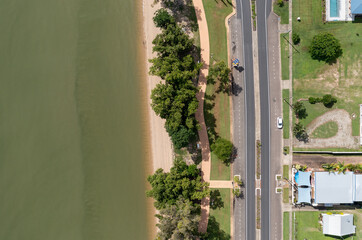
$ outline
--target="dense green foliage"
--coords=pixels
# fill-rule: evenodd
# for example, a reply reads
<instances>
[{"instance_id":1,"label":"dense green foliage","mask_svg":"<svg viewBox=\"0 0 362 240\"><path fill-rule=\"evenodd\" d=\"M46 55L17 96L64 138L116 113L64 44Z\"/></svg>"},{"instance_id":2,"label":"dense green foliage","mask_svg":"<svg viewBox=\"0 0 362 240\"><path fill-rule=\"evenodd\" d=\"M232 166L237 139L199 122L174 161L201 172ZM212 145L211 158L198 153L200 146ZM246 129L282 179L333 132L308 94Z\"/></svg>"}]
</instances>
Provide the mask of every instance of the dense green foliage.
<instances>
[{"instance_id":1,"label":"dense green foliage","mask_svg":"<svg viewBox=\"0 0 362 240\"><path fill-rule=\"evenodd\" d=\"M306 111L306 107L304 105L301 101L298 101L292 105L294 110L294 112L297 118L302 119L307 117L308 115Z\"/></svg>"},{"instance_id":2,"label":"dense green foliage","mask_svg":"<svg viewBox=\"0 0 362 240\"><path fill-rule=\"evenodd\" d=\"M167 26L171 24L175 24L175 20L173 16L170 15L166 9L162 8L155 12L155 16L153 18L154 24L155 22L156 27L162 28L166 28Z\"/></svg>"},{"instance_id":3,"label":"dense green foliage","mask_svg":"<svg viewBox=\"0 0 362 240\"><path fill-rule=\"evenodd\" d=\"M293 33L292 36L293 45L294 44L296 45L299 44L301 39L300 38L299 34L295 33Z\"/></svg>"},{"instance_id":4,"label":"dense green foliage","mask_svg":"<svg viewBox=\"0 0 362 240\"><path fill-rule=\"evenodd\" d=\"M323 103L324 106L328 108L334 107L333 106L336 102L337 104L337 99L333 96L331 94L327 94L322 97L323 98L313 97L309 97L308 101L312 104L319 103Z\"/></svg>"},{"instance_id":5,"label":"dense green foliage","mask_svg":"<svg viewBox=\"0 0 362 240\"><path fill-rule=\"evenodd\" d=\"M187 239L191 240L195 240L199 237L198 226L200 219L200 215L197 213L198 209L188 200L181 199L176 201L176 205L167 205L163 210L162 208L156 216L159 220L159 223L156 224L159 229L156 239L159 240L166 240L170 239L181 240Z\"/></svg>"},{"instance_id":6,"label":"dense green foliage","mask_svg":"<svg viewBox=\"0 0 362 240\"><path fill-rule=\"evenodd\" d=\"M229 140L222 138L218 138L215 142L215 143L211 145L211 149L220 160L227 164L230 163L231 157L233 150L233 145Z\"/></svg>"},{"instance_id":7,"label":"dense green foliage","mask_svg":"<svg viewBox=\"0 0 362 240\"><path fill-rule=\"evenodd\" d=\"M284 1L282 0L277 0L277 3L279 7L283 7L284 5Z\"/></svg>"},{"instance_id":8,"label":"dense green foliage","mask_svg":"<svg viewBox=\"0 0 362 240\"><path fill-rule=\"evenodd\" d=\"M213 84L217 83L219 84L218 91L222 91L228 93L230 89L231 82L230 77L230 73L231 71L225 63L224 61L219 61L215 63L209 68L209 74L207 78L208 83Z\"/></svg>"},{"instance_id":9,"label":"dense green foliage","mask_svg":"<svg viewBox=\"0 0 362 240\"><path fill-rule=\"evenodd\" d=\"M208 188L208 183L202 181L201 175L199 170L196 165L188 165L181 159L175 159L173 166L168 173L163 172L163 169L158 169L153 175L149 176L147 180L151 185L152 189L147 192L147 196L156 199L154 204L157 209L162 209L169 205L175 205L177 201L181 198L186 200L190 200L195 206L198 206L202 198L209 195L210 191Z\"/></svg>"},{"instance_id":10,"label":"dense green foliage","mask_svg":"<svg viewBox=\"0 0 362 240\"><path fill-rule=\"evenodd\" d=\"M331 108L337 101L337 99L330 94L327 94L323 96L322 101L323 105L328 108Z\"/></svg>"},{"instance_id":11,"label":"dense green foliage","mask_svg":"<svg viewBox=\"0 0 362 240\"><path fill-rule=\"evenodd\" d=\"M296 123L293 128L293 133L296 138L301 141L305 141L308 140L308 135L304 126L300 123Z\"/></svg>"},{"instance_id":12,"label":"dense green foliage","mask_svg":"<svg viewBox=\"0 0 362 240\"><path fill-rule=\"evenodd\" d=\"M343 52L339 40L335 38L332 34L325 32L324 33L320 33L314 36L311 43L310 49L311 57L314 59L327 62L328 63L335 61L338 57L342 55Z\"/></svg>"},{"instance_id":13,"label":"dense green foliage","mask_svg":"<svg viewBox=\"0 0 362 240\"><path fill-rule=\"evenodd\" d=\"M166 120L165 127L170 136L175 148L181 148L187 146L191 141L195 140L198 126L195 116L198 106L196 95L198 91L193 82L196 78L202 64L196 64L192 56L194 49L194 42L175 22L166 10L159 10L155 17L159 17L155 21L156 25L162 26L162 31L153 41L153 51L157 53L156 57L149 60L152 64L149 73L163 78L164 82L159 84L152 90L151 97L152 101L151 106L157 115Z\"/></svg>"}]
</instances>

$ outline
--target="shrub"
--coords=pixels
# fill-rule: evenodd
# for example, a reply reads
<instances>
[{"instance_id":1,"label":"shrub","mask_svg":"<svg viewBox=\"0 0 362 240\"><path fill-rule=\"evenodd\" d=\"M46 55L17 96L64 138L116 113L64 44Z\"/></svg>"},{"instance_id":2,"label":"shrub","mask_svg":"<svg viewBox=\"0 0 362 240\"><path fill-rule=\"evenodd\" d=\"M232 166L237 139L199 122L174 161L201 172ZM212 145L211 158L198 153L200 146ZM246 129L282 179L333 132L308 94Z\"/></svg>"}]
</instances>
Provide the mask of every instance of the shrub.
<instances>
[{"instance_id":1,"label":"shrub","mask_svg":"<svg viewBox=\"0 0 362 240\"><path fill-rule=\"evenodd\" d=\"M292 40L294 45L295 45L299 44L301 39L300 38L299 34L295 33L293 33L292 36Z\"/></svg>"},{"instance_id":2,"label":"shrub","mask_svg":"<svg viewBox=\"0 0 362 240\"><path fill-rule=\"evenodd\" d=\"M317 100L319 99L313 97L309 97L308 101L309 101L310 104L314 104L318 102Z\"/></svg>"},{"instance_id":3,"label":"shrub","mask_svg":"<svg viewBox=\"0 0 362 240\"><path fill-rule=\"evenodd\" d=\"M330 108L337 102L337 99L331 95L329 94L325 95L324 95L322 99L322 103L323 103L325 107Z\"/></svg>"},{"instance_id":4,"label":"shrub","mask_svg":"<svg viewBox=\"0 0 362 240\"><path fill-rule=\"evenodd\" d=\"M296 138L301 141L307 141L309 136L308 135L304 126L300 123L296 123L293 128L293 133Z\"/></svg>"},{"instance_id":5,"label":"shrub","mask_svg":"<svg viewBox=\"0 0 362 240\"><path fill-rule=\"evenodd\" d=\"M320 61L324 61L328 63L335 61L343 53L339 40L335 38L332 34L328 33L324 32L326 33L321 33L314 36L309 50L312 58Z\"/></svg>"},{"instance_id":6,"label":"shrub","mask_svg":"<svg viewBox=\"0 0 362 240\"><path fill-rule=\"evenodd\" d=\"M277 3L279 7L283 7L284 5L284 1L282 0L277 0Z\"/></svg>"}]
</instances>

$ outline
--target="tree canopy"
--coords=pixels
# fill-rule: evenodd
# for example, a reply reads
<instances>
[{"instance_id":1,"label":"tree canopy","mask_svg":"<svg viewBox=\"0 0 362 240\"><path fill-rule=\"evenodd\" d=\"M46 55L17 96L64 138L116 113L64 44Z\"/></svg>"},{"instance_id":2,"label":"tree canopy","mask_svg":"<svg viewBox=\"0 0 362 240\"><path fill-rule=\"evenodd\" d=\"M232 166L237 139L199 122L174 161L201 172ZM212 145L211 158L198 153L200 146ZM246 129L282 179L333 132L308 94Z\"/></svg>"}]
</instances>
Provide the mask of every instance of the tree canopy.
<instances>
[{"instance_id":1,"label":"tree canopy","mask_svg":"<svg viewBox=\"0 0 362 240\"><path fill-rule=\"evenodd\" d=\"M209 74L207 77L208 82L213 83L218 82L219 85L218 90L219 91L228 92L230 88L231 81L230 80L230 73L231 71L225 63L224 61L219 61L215 63L209 68Z\"/></svg>"},{"instance_id":2,"label":"tree canopy","mask_svg":"<svg viewBox=\"0 0 362 240\"><path fill-rule=\"evenodd\" d=\"M158 169L153 175L149 176L147 180L151 185L152 189L147 192L147 196L151 197L155 199L155 203L154 204L157 209L162 209L166 207L166 205L175 205L177 201L181 198L186 200L190 200L195 206L199 206L200 200L204 197L209 195L210 191L208 187L208 183L203 182L200 174L200 171L195 164L188 165L181 159L176 158L173 166L168 173L163 172L163 169Z\"/></svg>"},{"instance_id":3,"label":"tree canopy","mask_svg":"<svg viewBox=\"0 0 362 240\"><path fill-rule=\"evenodd\" d=\"M153 18L154 24L155 22L156 27L162 28L166 28L167 26L172 24L176 24L176 22L173 16L170 15L166 9L162 8L155 12L155 16Z\"/></svg>"},{"instance_id":4,"label":"tree canopy","mask_svg":"<svg viewBox=\"0 0 362 240\"><path fill-rule=\"evenodd\" d=\"M159 220L159 224L156 224L160 231L157 234L157 240L167 240L171 239L178 240L184 240L188 239L191 240L195 240L199 237L198 226L200 219L200 215L196 213L198 210L189 200L185 200L181 198L177 200L175 205L167 205L163 210L162 208L156 216Z\"/></svg>"},{"instance_id":5,"label":"tree canopy","mask_svg":"<svg viewBox=\"0 0 362 240\"><path fill-rule=\"evenodd\" d=\"M300 119L306 118L308 115L306 111L306 107L304 105L301 101L297 101L297 102L293 104L293 107L296 117Z\"/></svg>"},{"instance_id":6,"label":"tree canopy","mask_svg":"<svg viewBox=\"0 0 362 240\"><path fill-rule=\"evenodd\" d=\"M314 59L327 62L328 63L335 61L343 53L339 40L335 38L332 34L325 32L324 33L320 33L316 35L313 37L312 42L310 48L311 57Z\"/></svg>"},{"instance_id":7,"label":"tree canopy","mask_svg":"<svg viewBox=\"0 0 362 240\"><path fill-rule=\"evenodd\" d=\"M151 106L157 115L166 120L165 127L170 136L173 143L176 148L182 148L195 139L198 126L195 116L198 106L198 102L196 95L198 91L193 82L196 78L201 66L200 62L196 64L192 55L194 49L193 40L176 24L171 21L162 20L162 24L165 24L161 33L157 35L153 42L153 51L157 53L156 57L149 60L152 64L149 73L160 77L165 81L159 84L152 90L151 97L152 102ZM166 10L160 11L156 16L160 15L165 19L169 18Z\"/></svg>"},{"instance_id":8,"label":"tree canopy","mask_svg":"<svg viewBox=\"0 0 362 240\"><path fill-rule=\"evenodd\" d=\"M307 141L309 136L308 135L304 126L300 123L296 123L293 128L293 133L296 138L301 141Z\"/></svg>"},{"instance_id":9,"label":"tree canopy","mask_svg":"<svg viewBox=\"0 0 362 240\"><path fill-rule=\"evenodd\" d=\"M222 138L218 138L215 142L215 143L211 145L211 149L220 160L227 164L230 163L233 150L233 145L229 140Z\"/></svg>"}]
</instances>

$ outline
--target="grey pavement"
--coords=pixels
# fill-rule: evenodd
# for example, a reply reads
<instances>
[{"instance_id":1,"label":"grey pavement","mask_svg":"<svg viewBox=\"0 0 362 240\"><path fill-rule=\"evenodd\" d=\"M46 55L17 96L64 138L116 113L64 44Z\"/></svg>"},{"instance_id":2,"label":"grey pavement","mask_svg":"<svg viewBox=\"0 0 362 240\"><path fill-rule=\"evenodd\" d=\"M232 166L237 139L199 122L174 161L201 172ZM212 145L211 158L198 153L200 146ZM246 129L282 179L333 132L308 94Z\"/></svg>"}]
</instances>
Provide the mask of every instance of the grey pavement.
<instances>
[{"instance_id":1,"label":"grey pavement","mask_svg":"<svg viewBox=\"0 0 362 240\"><path fill-rule=\"evenodd\" d=\"M233 164L233 175L239 175L244 182L247 175L245 175L246 157L244 153L245 151L245 124L244 126L245 118L245 98L244 73L238 69L234 68L232 71L232 87L233 127L233 143L237 150L237 155ZM241 61L239 65L244 66L243 57L241 27L241 21L234 15L230 20L229 24L230 28L230 36L231 40L230 49L231 57L236 57ZM235 240L245 240L245 222L245 198L234 198L233 204L234 222L234 231L233 236Z\"/></svg>"},{"instance_id":2,"label":"grey pavement","mask_svg":"<svg viewBox=\"0 0 362 240\"><path fill-rule=\"evenodd\" d=\"M255 239L255 230L256 226L255 215L255 110L254 87L253 57L252 46L252 33L250 0L236 0L237 12L237 19L240 23L240 29L243 42L239 41L236 43L242 50L242 57L244 63L242 73L243 73L245 88L244 93L245 109L245 117L244 122L239 122L240 124L244 124L246 135L246 143L244 148L245 152L241 152L238 154L244 154L246 159L245 164L246 175L245 182L246 186L245 199L246 200L245 205L246 209L245 216L245 235L247 240ZM236 123L234 118L234 125L238 124Z\"/></svg>"}]
</instances>

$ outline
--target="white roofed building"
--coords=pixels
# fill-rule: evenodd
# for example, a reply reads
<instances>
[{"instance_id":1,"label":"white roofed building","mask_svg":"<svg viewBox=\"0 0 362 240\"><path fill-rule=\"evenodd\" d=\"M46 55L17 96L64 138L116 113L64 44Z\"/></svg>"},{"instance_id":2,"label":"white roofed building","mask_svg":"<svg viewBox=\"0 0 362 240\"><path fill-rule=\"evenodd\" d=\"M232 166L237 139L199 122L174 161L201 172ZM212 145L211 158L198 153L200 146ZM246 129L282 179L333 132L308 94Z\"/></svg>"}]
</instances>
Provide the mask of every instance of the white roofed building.
<instances>
[{"instance_id":1,"label":"white roofed building","mask_svg":"<svg viewBox=\"0 0 362 240\"><path fill-rule=\"evenodd\" d=\"M353 234L356 232L356 226L353 225L353 214L322 214L323 230L323 234L328 235L338 236L340 237Z\"/></svg>"}]
</instances>

